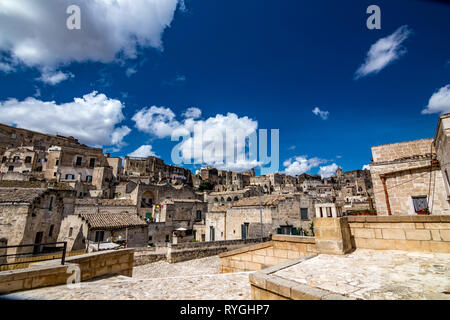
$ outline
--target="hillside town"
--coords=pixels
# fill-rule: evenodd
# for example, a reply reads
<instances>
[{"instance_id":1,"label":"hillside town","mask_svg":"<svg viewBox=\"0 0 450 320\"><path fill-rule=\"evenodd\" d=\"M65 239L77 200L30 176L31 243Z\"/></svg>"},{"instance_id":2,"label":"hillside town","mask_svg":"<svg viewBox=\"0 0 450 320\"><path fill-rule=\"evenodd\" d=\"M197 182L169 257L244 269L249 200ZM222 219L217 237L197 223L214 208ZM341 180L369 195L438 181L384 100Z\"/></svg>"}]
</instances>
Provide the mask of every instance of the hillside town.
<instances>
[{"instance_id":1,"label":"hillside town","mask_svg":"<svg viewBox=\"0 0 450 320\"><path fill-rule=\"evenodd\" d=\"M82 144L74 137L55 136L0 124L1 171L0 176L0 251L2 271L11 272L9 267L24 257L40 257L57 253L57 243L64 243L66 255L101 253L117 249L136 249L131 266L157 261L158 252L165 250L165 256L169 262L174 262L201 258L220 253L220 272L229 273L258 270L304 256L308 253L349 253L351 247L386 250L393 249L449 253L450 182L448 175L450 159L450 113L440 116L434 138L371 147L373 159L369 169L348 171L338 168L335 175L328 178L305 173L293 177L280 172L257 176L254 169L247 172L234 172L205 167L194 173L187 169L171 165L156 157L113 157L99 149ZM249 262L235 261L231 253L239 254L261 241L254 250L259 251L269 244L276 248L277 240L282 241L294 241L284 254L253 258ZM391 226L394 221L412 223L416 228L428 221L432 227L410 233L392 225L390 229L371 229L361 222L388 218ZM333 238L321 240L328 232L326 221L338 221L339 239ZM253 289L258 281L250 279L253 298L273 298L275 293L263 288L261 292ZM189 254L196 252L194 257L186 258L183 250L177 257L176 248L190 248ZM198 252L191 248L209 248ZM147 261L137 264L137 257ZM130 275L132 270L121 274Z\"/></svg>"}]
</instances>

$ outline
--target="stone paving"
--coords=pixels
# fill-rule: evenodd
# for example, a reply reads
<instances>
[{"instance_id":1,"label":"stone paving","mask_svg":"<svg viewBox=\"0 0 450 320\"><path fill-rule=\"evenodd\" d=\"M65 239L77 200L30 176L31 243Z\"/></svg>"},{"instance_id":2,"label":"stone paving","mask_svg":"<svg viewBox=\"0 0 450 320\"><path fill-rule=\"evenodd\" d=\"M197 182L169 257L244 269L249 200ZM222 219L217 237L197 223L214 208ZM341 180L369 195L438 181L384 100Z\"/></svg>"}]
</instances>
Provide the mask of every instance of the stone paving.
<instances>
[{"instance_id":1,"label":"stone paving","mask_svg":"<svg viewBox=\"0 0 450 320\"><path fill-rule=\"evenodd\" d=\"M450 254L440 253L424 253L388 250L378 250L358 249L352 253L344 256L322 254L298 264L276 272L277 276L344 295L352 298L363 299L441 299L450 300Z\"/></svg>"},{"instance_id":2,"label":"stone paving","mask_svg":"<svg viewBox=\"0 0 450 320\"><path fill-rule=\"evenodd\" d=\"M139 299L156 300L176 300L180 299L187 300L245 300L250 299L249 273L219 274L219 260L217 256L205 258L172 264L162 261L136 267L133 270L133 277L115 276L81 283L79 289L69 289L65 285L31 290L9 294L1 297L14 299L77 300L108 300L112 299L129 300Z\"/></svg>"}]
</instances>

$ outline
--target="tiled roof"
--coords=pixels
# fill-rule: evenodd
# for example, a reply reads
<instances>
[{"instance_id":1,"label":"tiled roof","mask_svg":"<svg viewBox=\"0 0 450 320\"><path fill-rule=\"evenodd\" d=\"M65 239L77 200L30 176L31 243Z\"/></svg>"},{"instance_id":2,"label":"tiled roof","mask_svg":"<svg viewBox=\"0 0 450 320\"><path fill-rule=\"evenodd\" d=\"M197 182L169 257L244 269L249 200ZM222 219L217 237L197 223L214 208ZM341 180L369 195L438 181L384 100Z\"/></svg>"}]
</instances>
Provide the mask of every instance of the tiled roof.
<instances>
[{"instance_id":1,"label":"tiled roof","mask_svg":"<svg viewBox=\"0 0 450 320\"><path fill-rule=\"evenodd\" d=\"M88 223L90 230L109 230L122 229L136 227L144 227L148 225L147 223L136 214L132 213L83 213L78 215Z\"/></svg>"},{"instance_id":2,"label":"tiled roof","mask_svg":"<svg viewBox=\"0 0 450 320\"><path fill-rule=\"evenodd\" d=\"M18 203L27 203L31 204L35 199L43 195L47 190L43 188L0 188L0 203L7 203L11 202Z\"/></svg>"}]
</instances>

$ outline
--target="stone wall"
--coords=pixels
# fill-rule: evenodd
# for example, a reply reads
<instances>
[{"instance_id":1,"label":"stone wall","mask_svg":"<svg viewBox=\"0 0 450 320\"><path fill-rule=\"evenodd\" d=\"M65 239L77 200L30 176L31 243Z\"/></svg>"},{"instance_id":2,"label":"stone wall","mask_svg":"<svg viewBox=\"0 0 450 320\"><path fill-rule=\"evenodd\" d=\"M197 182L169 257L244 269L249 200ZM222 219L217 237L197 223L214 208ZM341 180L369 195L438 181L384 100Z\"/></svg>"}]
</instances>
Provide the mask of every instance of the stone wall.
<instances>
[{"instance_id":1,"label":"stone wall","mask_svg":"<svg viewBox=\"0 0 450 320\"><path fill-rule=\"evenodd\" d=\"M251 287L251 299L254 300L353 300L341 295L322 289L314 287L291 280L286 279L275 275L276 272L302 262L316 255L309 255L296 259L292 260L254 273L249 275L249 280Z\"/></svg>"},{"instance_id":2,"label":"stone wall","mask_svg":"<svg viewBox=\"0 0 450 320\"><path fill-rule=\"evenodd\" d=\"M107 275L119 274L131 277L133 268L133 249L124 249L122 250L116 250L86 254L67 258L65 265L60 265L60 260L56 260L38 263L34 263L30 268L0 272L0 294L37 288L65 284L69 277L74 273L67 269L70 267L79 267L81 273L80 277L82 281Z\"/></svg>"},{"instance_id":3,"label":"stone wall","mask_svg":"<svg viewBox=\"0 0 450 320\"><path fill-rule=\"evenodd\" d=\"M401 250L425 252L437 252L450 253L450 216L401 216L397 217L393 216L371 217L358 216L356 217L348 217L348 224L350 228L352 247L359 248L389 250Z\"/></svg>"},{"instance_id":4,"label":"stone wall","mask_svg":"<svg viewBox=\"0 0 450 320\"><path fill-rule=\"evenodd\" d=\"M207 242L193 242L174 244L170 243L157 245L155 248L136 248L135 259L135 265L142 265L162 260L166 260L170 263L174 263L216 255L225 252L260 242L260 239L248 239L244 240L235 240ZM264 238L263 241L269 241L271 238Z\"/></svg>"},{"instance_id":5,"label":"stone wall","mask_svg":"<svg viewBox=\"0 0 450 320\"><path fill-rule=\"evenodd\" d=\"M392 215L411 215L416 214L413 203L412 197L426 197L430 211L434 214L439 215L450 215L450 206L447 200L446 181L442 170L439 165L446 165L441 161L446 158L441 156L440 163L436 163L431 160L435 158L435 150L432 138L377 146L372 147L373 161L370 165L376 208L378 215L389 215L385 192L387 192ZM441 148L438 150L438 155L443 154ZM385 190L382 178L385 182L386 190Z\"/></svg>"},{"instance_id":6,"label":"stone wall","mask_svg":"<svg viewBox=\"0 0 450 320\"><path fill-rule=\"evenodd\" d=\"M270 241L219 254L220 260L220 272L225 273L251 271L260 270L304 256L316 253L315 241L313 237L306 237L283 235L274 235Z\"/></svg>"}]
</instances>

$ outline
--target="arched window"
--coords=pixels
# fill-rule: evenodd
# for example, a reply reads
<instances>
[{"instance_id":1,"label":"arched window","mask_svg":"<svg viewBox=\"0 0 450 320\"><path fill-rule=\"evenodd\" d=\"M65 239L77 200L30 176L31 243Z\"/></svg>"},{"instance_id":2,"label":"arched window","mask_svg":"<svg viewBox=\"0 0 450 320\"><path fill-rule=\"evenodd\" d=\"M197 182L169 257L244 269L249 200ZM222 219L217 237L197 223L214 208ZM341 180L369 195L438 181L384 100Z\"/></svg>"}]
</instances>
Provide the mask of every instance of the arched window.
<instances>
[{"instance_id":1,"label":"arched window","mask_svg":"<svg viewBox=\"0 0 450 320\"><path fill-rule=\"evenodd\" d=\"M144 192L141 197L142 199L141 203L141 207L152 207L154 203L154 195L152 191L150 190L148 190Z\"/></svg>"},{"instance_id":2,"label":"arched window","mask_svg":"<svg viewBox=\"0 0 450 320\"><path fill-rule=\"evenodd\" d=\"M26 158L25 156L25 163L31 163L32 157L31 156L27 156Z\"/></svg>"}]
</instances>

